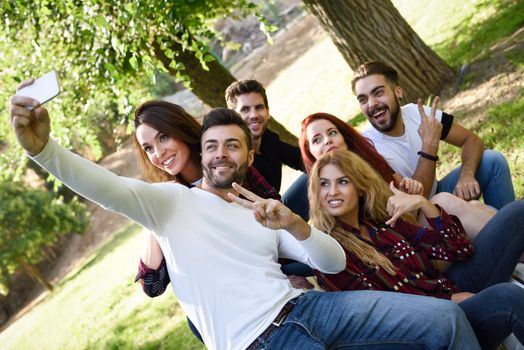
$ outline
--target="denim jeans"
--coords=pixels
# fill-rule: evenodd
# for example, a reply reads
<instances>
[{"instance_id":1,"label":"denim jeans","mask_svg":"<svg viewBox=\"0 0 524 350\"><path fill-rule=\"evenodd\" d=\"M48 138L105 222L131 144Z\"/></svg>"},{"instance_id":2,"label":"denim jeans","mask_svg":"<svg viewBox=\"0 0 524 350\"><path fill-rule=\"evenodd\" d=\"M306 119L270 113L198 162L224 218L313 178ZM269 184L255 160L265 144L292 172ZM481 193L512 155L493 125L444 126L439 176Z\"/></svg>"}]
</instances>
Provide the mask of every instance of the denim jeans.
<instances>
[{"instance_id":1,"label":"denim jeans","mask_svg":"<svg viewBox=\"0 0 524 350\"><path fill-rule=\"evenodd\" d=\"M476 293L490 286L500 283L509 281L521 255L524 251L524 200L518 200L505 206L489 221L472 242L476 253L467 260L453 263L445 273L459 288L465 291Z\"/></svg>"},{"instance_id":2,"label":"denim jeans","mask_svg":"<svg viewBox=\"0 0 524 350\"><path fill-rule=\"evenodd\" d=\"M505 158L500 152L492 150L485 150L478 167L475 177L478 182L483 195L484 203L489 205L497 209L501 209L505 205L515 200L515 195L508 164ZM438 181L436 193L443 192L453 193L453 191L459 178L461 166L459 166L452 171L443 178Z\"/></svg>"},{"instance_id":3,"label":"denim jeans","mask_svg":"<svg viewBox=\"0 0 524 350\"><path fill-rule=\"evenodd\" d=\"M467 318L475 332L482 349L494 349L506 339L512 332L520 343L524 345L524 289L514 284L508 283L500 283L487 288L459 304L465 313Z\"/></svg>"},{"instance_id":4,"label":"denim jeans","mask_svg":"<svg viewBox=\"0 0 524 350\"><path fill-rule=\"evenodd\" d=\"M511 203L503 207L486 225L477 236L473 242L475 253L470 259L452 264L445 274L456 285L464 291L478 293L460 304L473 328L483 349L494 348L504 340L512 332L523 345L524 343L524 289L510 283L506 283L510 278L524 249L524 200L519 200Z\"/></svg>"},{"instance_id":5,"label":"denim jeans","mask_svg":"<svg viewBox=\"0 0 524 350\"><path fill-rule=\"evenodd\" d=\"M282 203L295 213L303 218L306 223L309 219L309 205L307 192L308 186L308 175L304 173L299 176L283 195L282 198Z\"/></svg>"},{"instance_id":6,"label":"denim jeans","mask_svg":"<svg viewBox=\"0 0 524 350\"><path fill-rule=\"evenodd\" d=\"M261 349L374 349L480 349L474 333L464 314L456 304L446 300L398 293L369 291L327 292L310 291L299 297L295 307L281 325L267 339L262 341Z\"/></svg>"}]
</instances>

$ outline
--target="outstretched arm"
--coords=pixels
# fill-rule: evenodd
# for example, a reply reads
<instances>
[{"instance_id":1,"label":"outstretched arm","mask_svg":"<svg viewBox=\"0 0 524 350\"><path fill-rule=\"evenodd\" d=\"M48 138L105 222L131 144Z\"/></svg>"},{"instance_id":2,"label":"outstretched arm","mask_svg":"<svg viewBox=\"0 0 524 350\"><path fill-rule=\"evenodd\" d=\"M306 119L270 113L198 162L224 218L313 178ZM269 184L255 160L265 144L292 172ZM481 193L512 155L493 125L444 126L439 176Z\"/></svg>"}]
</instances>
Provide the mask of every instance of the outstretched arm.
<instances>
[{"instance_id":1,"label":"outstretched arm","mask_svg":"<svg viewBox=\"0 0 524 350\"><path fill-rule=\"evenodd\" d=\"M120 177L106 169L64 149L50 138L50 120L47 110L38 104L34 99L14 95L11 99L10 114L10 122L19 143L34 160L58 179L79 194L113 211L124 215L150 229L155 229L163 226L163 220L169 217L169 210L174 209L168 203L175 201L173 194L158 186L152 185L138 180ZM24 82L20 87L30 84L30 80ZM27 106L35 106L31 111Z\"/></svg>"}]
</instances>

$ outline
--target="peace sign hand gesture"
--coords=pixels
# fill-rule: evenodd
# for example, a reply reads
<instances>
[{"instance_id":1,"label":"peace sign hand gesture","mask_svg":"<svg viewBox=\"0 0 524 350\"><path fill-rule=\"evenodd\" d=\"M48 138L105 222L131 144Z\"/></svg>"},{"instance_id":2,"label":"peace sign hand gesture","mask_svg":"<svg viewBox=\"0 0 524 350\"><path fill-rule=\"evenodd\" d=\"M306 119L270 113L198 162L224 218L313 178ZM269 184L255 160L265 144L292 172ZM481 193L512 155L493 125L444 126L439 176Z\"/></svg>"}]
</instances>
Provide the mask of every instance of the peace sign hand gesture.
<instances>
[{"instance_id":1,"label":"peace sign hand gesture","mask_svg":"<svg viewBox=\"0 0 524 350\"><path fill-rule=\"evenodd\" d=\"M297 240L305 240L310 236L311 228L306 222L279 201L272 199L265 199L258 196L234 182L232 187L246 198L246 200L232 193L228 193L228 196L231 200L244 207L252 210L256 220L264 226L270 229L284 229L293 235Z\"/></svg>"},{"instance_id":2,"label":"peace sign hand gesture","mask_svg":"<svg viewBox=\"0 0 524 350\"><path fill-rule=\"evenodd\" d=\"M439 100L438 96L434 98L431 109L430 116L426 115L422 102L420 98L417 101L418 108L421 119L421 123L418 129L418 132L422 140L422 151L432 154L436 155L438 150L439 143L442 132L442 123L436 119L435 114L436 116L437 107Z\"/></svg>"}]
</instances>

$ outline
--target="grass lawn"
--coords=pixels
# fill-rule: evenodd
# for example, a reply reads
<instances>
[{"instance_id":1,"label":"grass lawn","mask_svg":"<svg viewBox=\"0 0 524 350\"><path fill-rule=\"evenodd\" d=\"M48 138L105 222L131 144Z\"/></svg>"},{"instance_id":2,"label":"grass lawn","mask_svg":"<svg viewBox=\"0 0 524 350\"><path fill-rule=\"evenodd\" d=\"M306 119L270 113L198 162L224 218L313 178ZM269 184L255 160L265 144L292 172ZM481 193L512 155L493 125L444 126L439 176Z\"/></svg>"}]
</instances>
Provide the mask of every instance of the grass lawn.
<instances>
[{"instance_id":1,"label":"grass lawn","mask_svg":"<svg viewBox=\"0 0 524 350\"><path fill-rule=\"evenodd\" d=\"M139 234L140 228L134 225L121 232L87 259L83 266L65 278L52 294L27 314L0 334L0 347L5 350L12 349L198 349L204 348L191 334L171 289L159 298L151 299L143 294L140 287L132 282L136 268L142 240ZM463 0L436 1L432 0L394 0L401 13L428 44L432 47L454 68L481 59L489 58L492 46L524 25L524 1L504 0L495 1ZM308 114L319 111L325 111L347 119L358 114L357 103L349 88L350 71L336 51L331 41L326 37L278 75L267 87L272 113L293 133L298 134L299 123ZM524 139L522 135L524 128L524 86L519 97L513 100L491 105L485 110L481 121L468 126L485 140L486 145L501 151L508 157L518 198L524 198ZM458 152L442 146L443 170L458 162ZM524 54L512 50L506 57L523 73L524 69Z\"/></svg>"},{"instance_id":2,"label":"grass lawn","mask_svg":"<svg viewBox=\"0 0 524 350\"><path fill-rule=\"evenodd\" d=\"M114 238L91 255L79 269L69 274L45 300L10 327L0 334L0 347L4 350L43 349L197 349L204 348L191 333L170 288L160 297L151 299L144 294L138 284L133 283L137 265L137 260L143 240L139 233L141 229L138 225L132 225L125 230L116 234Z\"/></svg>"}]
</instances>

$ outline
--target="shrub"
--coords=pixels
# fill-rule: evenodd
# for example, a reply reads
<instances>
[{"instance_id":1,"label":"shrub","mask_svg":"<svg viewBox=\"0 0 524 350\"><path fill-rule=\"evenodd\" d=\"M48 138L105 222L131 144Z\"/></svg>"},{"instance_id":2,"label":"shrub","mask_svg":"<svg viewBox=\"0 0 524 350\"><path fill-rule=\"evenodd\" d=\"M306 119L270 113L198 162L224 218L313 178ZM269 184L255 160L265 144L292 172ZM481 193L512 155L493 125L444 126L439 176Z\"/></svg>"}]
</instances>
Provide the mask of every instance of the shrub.
<instances>
[{"instance_id":1,"label":"shrub","mask_svg":"<svg viewBox=\"0 0 524 350\"><path fill-rule=\"evenodd\" d=\"M18 182L0 182L0 234L0 294L8 294L9 277L23 265L34 265L42 261L45 257L44 248L50 247L57 242L59 236L73 232L82 234L88 223L88 213L83 205L75 198L68 203L64 203L61 197L57 197L53 193L38 189L31 189Z\"/></svg>"}]
</instances>

